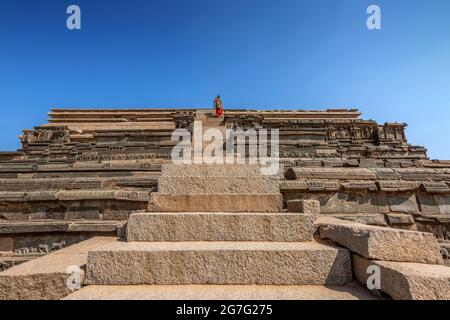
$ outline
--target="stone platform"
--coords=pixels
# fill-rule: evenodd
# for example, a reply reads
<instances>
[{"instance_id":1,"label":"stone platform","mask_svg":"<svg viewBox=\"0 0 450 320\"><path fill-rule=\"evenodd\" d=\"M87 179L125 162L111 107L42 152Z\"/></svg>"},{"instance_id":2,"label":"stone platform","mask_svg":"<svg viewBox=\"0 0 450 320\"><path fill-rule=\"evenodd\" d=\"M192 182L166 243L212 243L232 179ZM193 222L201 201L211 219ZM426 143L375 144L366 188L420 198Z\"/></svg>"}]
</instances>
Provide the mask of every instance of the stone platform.
<instances>
[{"instance_id":1,"label":"stone platform","mask_svg":"<svg viewBox=\"0 0 450 320\"><path fill-rule=\"evenodd\" d=\"M314 229L314 216L305 214L281 213L273 214L265 213L155 213L138 213L131 215L127 225L126 239L131 242L144 241L150 242L159 241L262 241L293 242L312 241Z\"/></svg>"},{"instance_id":2,"label":"stone platform","mask_svg":"<svg viewBox=\"0 0 450 320\"><path fill-rule=\"evenodd\" d=\"M343 285L352 280L350 256L348 250L314 242L168 242L116 242L89 252L86 273L86 284L105 285L160 284L266 284L289 285Z\"/></svg>"},{"instance_id":3,"label":"stone platform","mask_svg":"<svg viewBox=\"0 0 450 320\"><path fill-rule=\"evenodd\" d=\"M277 177L262 175L259 167L255 165L198 165L163 165L158 187L158 192L152 194L149 208L156 212L282 212L282 196L279 190L279 182Z\"/></svg>"},{"instance_id":4,"label":"stone platform","mask_svg":"<svg viewBox=\"0 0 450 320\"><path fill-rule=\"evenodd\" d=\"M242 212L280 212L282 209L282 198L281 194L245 194L241 195L235 194L202 194L180 195L167 194L153 193L149 209L156 212L222 212L224 211L237 213Z\"/></svg>"},{"instance_id":5,"label":"stone platform","mask_svg":"<svg viewBox=\"0 0 450 320\"><path fill-rule=\"evenodd\" d=\"M36 259L26 262L0 273L0 300L36 300L61 299L74 291L67 284L68 280L71 275L69 268L80 268L80 281L82 284L84 277L84 270L87 259L87 253L94 248L115 240L115 238L107 237L98 237L91 239Z\"/></svg>"},{"instance_id":6,"label":"stone platform","mask_svg":"<svg viewBox=\"0 0 450 320\"><path fill-rule=\"evenodd\" d=\"M192 297L284 297L300 298L307 297L355 297L348 288L353 271L365 286L365 263L379 266L383 271L382 292L396 299L444 299L448 269L442 265L442 256L449 258L450 224L450 161L428 159L425 148L407 143L404 123L378 123L360 118L360 113L353 109L315 111L293 110L226 110L223 119L214 119L211 110L201 109L57 110L50 112L49 123L24 131L21 137L22 147L14 152L0 152L0 249L8 259L22 253L36 253L36 259L0 273L7 297L51 299L60 298L68 292L62 287L67 275L61 272L66 260L87 268L86 284L93 283L103 286L88 286L79 292L83 297L117 297L115 290L123 288L125 298L131 296L155 298L164 290L162 297L182 297L180 290L192 289ZM280 174L274 177L262 176L257 166L229 165L206 165L176 166L171 163L171 150L177 142L171 140L174 129L185 129L192 134L194 121L201 121L203 128L255 130L257 136L264 129L279 129ZM78 255L60 255L59 262L52 262L57 252L41 255L99 234L119 236L120 240L101 247L90 247ZM365 224L323 221L320 216L331 216ZM317 218L318 235L313 239L312 216ZM128 220L127 236L120 226ZM330 283L339 287L328 291ZM442 254L435 239L440 240Z\"/></svg>"}]
</instances>

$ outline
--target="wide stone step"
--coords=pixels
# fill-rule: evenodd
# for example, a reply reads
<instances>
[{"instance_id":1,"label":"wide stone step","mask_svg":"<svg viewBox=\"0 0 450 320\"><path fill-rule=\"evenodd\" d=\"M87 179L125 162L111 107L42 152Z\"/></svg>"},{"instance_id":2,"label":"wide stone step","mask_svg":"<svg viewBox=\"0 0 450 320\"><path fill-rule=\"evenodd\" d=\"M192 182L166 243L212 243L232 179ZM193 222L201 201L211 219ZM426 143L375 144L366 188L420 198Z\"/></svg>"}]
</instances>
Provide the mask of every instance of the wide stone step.
<instances>
[{"instance_id":1,"label":"wide stone step","mask_svg":"<svg viewBox=\"0 0 450 320\"><path fill-rule=\"evenodd\" d=\"M257 285L145 285L123 286L100 286L92 285L84 287L80 290L69 295L63 300L376 300L378 298L371 294L363 287L352 282L350 285L342 286L309 286L305 285L291 286Z\"/></svg>"},{"instance_id":2,"label":"wide stone step","mask_svg":"<svg viewBox=\"0 0 450 320\"><path fill-rule=\"evenodd\" d=\"M0 300L37 300L60 299L73 292L75 288L68 285L69 278L80 268L77 274L81 283L84 277L84 273L82 270L86 264L88 251L103 245L116 239L111 237L94 237L94 238L84 241L47 255L18 265L0 273Z\"/></svg>"},{"instance_id":3,"label":"wide stone step","mask_svg":"<svg viewBox=\"0 0 450 320\"><path fill-rule=\"evenodd\" d=\"M152 193L150 206L151 211L160 212L282 212L282 197L280 193L272 194L181 194L173 195L175 194Z\"/></svg>"},{"instance_id":4,"label":"wide stone step","mask_svg":"<svg viewBox=\"0 0 450 320\"><path fill-rule=\"evenodd\" d=\"M293 213L158 213L150 212L132 214L128 220L127 229L127 241L134 241L279 241L294 242L311 241L314 230L314 219L312 215Z\"/></svg>"},{"instance_id":5,"label":"wide stone step","mask_svg":"<svg viewBox=\"0 0 450 320\"><path fill-rule=\"evenodd\" d=\"M350 253L345 249L313 242L151 242L116 242L89 252L86 273L86 284L107 285L170 284L255 284L288 285L344 285L352 279Z\"/></svg>"},{"instance_id":6,"label":"wide stone step","mask_svg":"<svg viewBox=\"0 0 450 320\"><path fill-rule=\"evenodd\" d=\"M197 177L183 176L179 177L169 176L163 176L159 179L158 192L166 194L196 194L200 193L215 194L271 194L279 192L279 182L272 177L266 176L242 177Z\"/></svg>"}]
</instances>

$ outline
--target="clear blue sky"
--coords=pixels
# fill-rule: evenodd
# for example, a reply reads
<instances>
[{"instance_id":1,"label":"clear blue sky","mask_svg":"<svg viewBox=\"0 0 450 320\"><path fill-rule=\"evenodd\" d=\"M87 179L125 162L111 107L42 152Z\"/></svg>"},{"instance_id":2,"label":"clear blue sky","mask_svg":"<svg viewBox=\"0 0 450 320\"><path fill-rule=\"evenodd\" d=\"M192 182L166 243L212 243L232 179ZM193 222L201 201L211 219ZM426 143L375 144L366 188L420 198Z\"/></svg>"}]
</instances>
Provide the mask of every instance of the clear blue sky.
<instances>
[{"instance_id":1,"label":"clear blue sky","mask_svg":"<svg viewBox=\"0 0 450 320\"><path fill-rule=\"evenodd\" d=\"M432 158L450 159L450 0L339 0L122 0L0 0L0 86L1 130L0 150L13 150L19 146L17 137L22 130L44 123L48 110L53 107L114 108L139 107L211 107L214 96L220 92L226 108L291 108L314 109L351 107L359 108L366 118L380 122L401 121L409 124L407 132L411 144L427 146ZM69 31L66 27L66 7L71 4L80 5L82 13L82 31ZM382 11L382 31L369 31L366 27L366 10L369 4L378 4Z\"/></svg>"}]
</instances>

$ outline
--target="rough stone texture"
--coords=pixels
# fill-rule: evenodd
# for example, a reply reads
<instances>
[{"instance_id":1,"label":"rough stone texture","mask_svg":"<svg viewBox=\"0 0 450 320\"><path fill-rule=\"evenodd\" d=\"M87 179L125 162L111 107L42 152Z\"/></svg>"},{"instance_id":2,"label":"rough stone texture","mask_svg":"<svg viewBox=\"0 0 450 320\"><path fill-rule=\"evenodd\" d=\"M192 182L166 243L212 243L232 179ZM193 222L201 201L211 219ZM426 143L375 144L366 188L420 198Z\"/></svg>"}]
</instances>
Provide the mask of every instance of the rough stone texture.
<instances>
[{"instance_id":1,"label":"rough stone texture","mask_svg":"<svg viewBox=\"0 0 450 320\"><path fill-rule=\"evenodd\" d=\"M386 215L390 225L410 225L414 224L414 220L413 216L406 214L401 214L391 213Z\"/></svg>"},{"instance_id":2,"label":"rough stone texture","mask_svg":"<svg viewBox=\"0 0 450 320\"><path fill-rule=\"evenodd\" d=\"M390 207L390 208L393 212L408 213L412 214L416 213L420 212L419 211L415 195L414 194L410 195L406 194L407 195L400 194L398 195L390 196L388 199Z\"/></svg>"},{"instance_id":3,"label":"rough stone texture","mask_svg":"<svg viewBox=\"0 0 450 320\"><path fill-rule=\"evenodd\" d=\"M137 213L131 215L127 225L127 241L281 241L292 242L311 241L314 230L314 216L306 215L278 213L269 214L259 213L239 213L235 214L229 213Z\"/></svg>"},{"instance_id":4,"label":"rough stone texture","mask_svg":"<svg viewBox=\"0 0 450 320\"><path fill-rule=\"evenodd\" d=\"M119 233L125 222L121 221L25 221L10 221L6 222L0 222L0 234L13 234L36 233L45 233L68 232L117 232Z\"/></svg>"},{"instance_id":5,"label":"rough stone texture","mask_svg":"<svg viewBox=\"0 0 450 320\"><path fill-rule=\"evenodd\" d=\"M364 168L301 168L295 167L287 170L286 174L287 178L292 179L349 179L374 180L376 179L376 175L374 171L370 169Z\"/></svg>"},{"instance_id":6,"label":"rough stone texture","mask_svg":"<svg viewBox=\"0 0 450 320\"><path fill-rule=\"evenodd\" d=\"M450 214L450 197L448 196L439 195L435 195L434 198L439 208L439 212L445 214Z\"/></svg>"},{"instance_id":7,"label":"rough stone texture","mask_svg":"<svg viewBox=\"0 0 450 320\"><path fill-rule=\"evenodd\" d=\"M114 190L61 190L56 195L57 199L66 201L75 200L87 200L108 199L115 199L116 191Z\"/></svg>"},{"instance_id":8,"label":"rough stone texture","mask_svg":"<svg viewBox=\"0 0 450 320\"><path fill-rule=\"evenodd\" d=\"M77 210L69 211L65 213L65 219L70 220L76 220L80 219L87 220L99 220L101 216L99 210Z\"/></svg>"},{"instance_id":9,"label":"rough stone texture","mask_svg":"<svg viewBox=\"0 0 450 320\"><path fill-rule=\"evenodd\" d=\"M284 197L288 200L316 200L320 202L322 214L348 214L352 215L361 214L373 214L380 213L380 214L389 212L389 208L387 204L387 197L380 194L363 194L357 193L357 194L338 192L327 192L321 189L318 191L307 190L284 193Z\"/></svg>"},{"instance_id":10,"label":"rough stone texture","mask_svg":"<svg viewBox=\"0 0 450 320\"><path fill-rule=\"evenodd\" d=\"M163 175L159 181L158 192L166 194L256 194L279 193L279 185L277 180L271 177L265 176L257 176L249 177L245 176L223 177L196 177L186 176L176 177ZM226 167L229 165L223 165Z\"/></svg>"},{"instance_id":11,"label":"rough stone texture","mask_svg":"<svg viewBox=\"0 0 450 320\"><path fill-rule=\"evenodd\" d=\"M200 164L184 165L166 164L162 166L161 171L161 176L184 177L250 177L261 176L260 166L255 165L238 164L216 165L208 165Z\"/></svg>"},{"instance_id":12,"label":"rough stone texture","mask_svg":"<svg viewBox=\"0 0 450 320\"><path fill-rule=\"evenodd\" d=\"M385 218L383 214L379 214L375 213L377 214L350 214L352 215L346 214L333 214L332 217L364 224L378 226L386 227L387 225Z\"/></svg>"},{"instance_id":13,"label":"rough stone texture","mask_svg":"<svg viewBox=\"0 0 450 320\"><path fill-rule=\"evenodd\" d=\"M68 231L69 227L69 223L65 222L43 221L32 221L34 222L28 221L15 221L11 222L0 222L0 234L15 234L20 233L47 232Z\"/></svg>"},{"instance_id":14,"label":"rough stone texture","mask_svg":"<svg viewBox=\"0 0 450 320\"><path fill-rule=\"evenodd\" d=\"M204 194L180 195L152 193L150 209L155 212L282 212L282 198L281 194Z\"/></svg>"},{"instance_id":15,"label":"rough stone texture","mask_svg":"<svg viewBox=\"0 0 450 320\"><path fill-rule=\"evenodd\" d=\"M439 207L435 201L435 199L432 195L426 194L422 194L417 196L420 206L422 214L426 215L430 215L439 214L440 212Z\"/></svg>"},{"instance_id":16,"label":"rough stone texture","mask_svg":"<svg viewBox=\"0 0 450 320\"><path fill-rule=\"evenodd\" d=\"M67 271L68 267L75 266L82 268L86 265L87 257L87 252L97 247L116 240L115 238L103 237L96 237L39 258L24 263L9 269L0 273L0 300L33 300L37 299L41 300L56 299L60 299L73 292L67 286L67 281L70 275ZM85 277L83 272L82 277Z\"/></svg>"},{"instance_id":17,"label":"rough stone texture","mask_svg":"<svg viewBox=\"0 0 450 320\"><path fill-rule=\"evenodd\" d=\"M441 251L445 260L444 262L445 264L449 264L450 260L450 242L448 243L439 243L440 247L441 247Z\"/></svg>"},{"instance_id":18,"label":"rough stone texture","mask_svg":"<svg viewBox=\"0 0 450 320\"><path fill-rule=\"evenodd\" d=\"M20 212L0 212L0 221L26 221L30 219L30 216L31 215Z\"/></svg>"},{"instance_id":19,"label":"rough stone texture","mask_svg":"<svg viewBox=\"0 0 450 320\"><path fill-rule=\"evenodd\" d=\"M162 173L158 188L159 192L152 194L149 210L157 212L280 212L282 208L282 197L279 191L279 183L277 177L262 176L257 165L162 165Z\"/></svg>"},{"instance_id":20,"label":"rough stone texture","mask_svg":"<svg viewBox=\"0 0 450 320\"><path fill-rule=\"evenodd\" d=\"M310 242L291 243L287 242L155 242L118 242L110 244L89 252L86 273L86 284L111 285L150 284L271 284L284 285L344 285L352 279L350 258L349 253L346 249Z\"/></svg>"},{"instance_id":21,"label":"rough stone texture","mask_svg":"<svg viewBox=\"0 0 450 320\"><path fill-rule=\"evenodd\" d=\"M358 255L352 254L353 269L356 279L360 282L365 285L368 277L367 268L372 265L380 267L381 283L381 290L394 299L399 300L450 300L450 267L439 265L432 265L415 263L397 262L375 261L368 260Z\"/></svg>"},{"instance_id":22,"label":"rough stone texture","mask_svg":"<svg viewBox=\"0 0 450 320\"><path fill-rule=\"evenodd\" d=\"M264 285L151 285L119 286L104 286L88 285L64 298L64 300L248 300L246 301L255 300L376 300L377 298L369 293L366 289L354 283L344 286L286 286Z\"/></svg>"},{"instance_id":23,"label":"rough stone texture","mask_svg":"<svg viewBox=\"0 0 450 320\"><path fill-rule=\"evenodd\" d=\"M413 262L435 264L442 264L443 262L439 247L437 241L431 233L427 233L365 225L333 218L320 217L316 222L319 227L320 237L323 239L329 239L368 259L373 259L390 261Z\"/></svg>"},{"instance_id":24,"label":"rough stone texture","mask_svg":"<svg viewBox=\"0 0 450 320\"><path fill-rule=\"evenodd\" d=\"M34 256L14 256L14 254L2 253L4 254L0 254L0 272L8 269L25 262L29 261L38 257L39 256L32 255Z\"/></svg>"},{"instance_id":25,"label":"rough stone texture","mask_svg":"<svg viewBox=\"0 0 450 320\"><path fill-rule=\"evenodd\" d=\"M320 214L320 202L315 200L290 200L288 201L287 202L287 208L288 212L297 213L312 214L310 215L316 216Z\"/></svg>"},{"instance_id":26,"label":"rough stone texture","mask_svg":"<svg viewBox=\"0 0 450 320\"><path fill-rule=\"evenodd\" d=\"M11 237L0 237L0 251L13 251L14 249L14 239Z\"/></svg>"},{"instance_id":27,"label":"rough stone texture","mask_svg":"<svg viewBox=\"0 0 450 320\"><path fill-rule=\"evenodd\" d=\"M277 212L281 210L281 198L279 191L277 178L261 176L258 166L246 165L163 165L162 174L159 185L159 192L152 197L153 211L180 211L180 207L184 211L206 212L210 211L217 212ZM176 210L169 210L174 206L179 208ZM166 202L164 198L170 198Z\"/></svg>"},{"instance_id":28,"label":"rough stone texture","mask_svg":"<svg viewBox=\"0 0 450 320\"><path fill-rule=\"evenodd\" d=\"M87 221L79 222L78 221L69 223L69 232L116 232L119 236L123 230L125 225L125 221L96 221L91 222Z\"/></svg>"}]
</instances>

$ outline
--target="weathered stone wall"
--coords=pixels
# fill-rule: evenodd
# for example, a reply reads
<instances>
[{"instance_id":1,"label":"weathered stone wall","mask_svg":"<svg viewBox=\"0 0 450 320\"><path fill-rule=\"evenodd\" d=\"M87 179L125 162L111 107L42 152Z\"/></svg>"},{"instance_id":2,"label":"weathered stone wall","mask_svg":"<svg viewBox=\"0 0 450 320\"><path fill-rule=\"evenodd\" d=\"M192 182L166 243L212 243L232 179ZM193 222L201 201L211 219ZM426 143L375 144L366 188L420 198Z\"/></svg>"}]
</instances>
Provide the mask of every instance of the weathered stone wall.
<instances>
[{"instance_id":1,"label":"weathered stone wall","mask_svg":"<svg viewBox=\"0 0 450 320\"><path fill-rule=\"evenodd\" d=\"M450 240L450 205L450 177L446 168L354 168L344 167L338 168L316 167L293 167L286 170L287 180L281 182L281 189L284 195L285 202L296 199L308 199L320 201L322 214L335 215L375 225L388 225L394 227L419 230L433 232L438 239L445 240Z\"/></svg>"}]
</instances>

